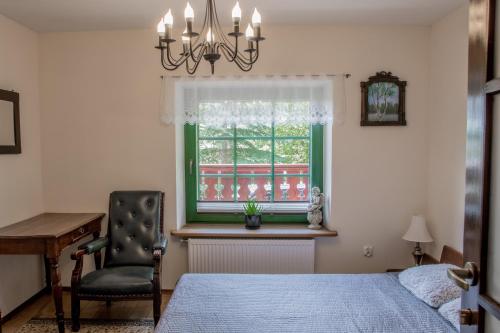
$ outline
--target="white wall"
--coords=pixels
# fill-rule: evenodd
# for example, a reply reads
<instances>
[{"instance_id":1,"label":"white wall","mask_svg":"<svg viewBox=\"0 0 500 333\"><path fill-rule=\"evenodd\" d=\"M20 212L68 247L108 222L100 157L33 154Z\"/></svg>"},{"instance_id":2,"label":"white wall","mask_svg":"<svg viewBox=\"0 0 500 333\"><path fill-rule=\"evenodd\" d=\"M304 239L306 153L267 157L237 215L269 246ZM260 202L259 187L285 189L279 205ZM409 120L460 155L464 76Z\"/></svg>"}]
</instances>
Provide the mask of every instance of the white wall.
<instances>
[{"instance_id":1,"label":"white wall","mask_svg":"<svg viewBox=\"0 0 500 333\"><path fill-rule=\"evenodd\" d=\"M430 231L436 241L428 248L434 256L438 259L443 244L450 245L461 251L463 244L463 233L465 190L465 154L466 132L466 114L468 67L468 6L466 5L451 13L431 27L430 42L430 112L428 120L429 136L427 207L427 216Z\"/></svg>"},{"instance_id":2,"label":"white wall","mask_svg":"<svg viewBox=\"0 0 500 333\"><path fill-rule=\"evenodd\" d=\"M41 167L40 125L38 67L38 35L26 28L0 15L0 89L17 91L20 95L20 116L22 155L0 155L0 227L2 227L43 212ZM0 308L3 313L7 313L37 292L43 287L42 270L42 264L39 256L0 256Z\"/></svg>"},{"instance_id":3,"label":"white wall","mask_svg":"<svg viewBox=\"0 0 500 333\"><path fill-rule=\"evenodd\" d=\"M401 26L282 26L266 28L263 32L268 38L263 46L262 57L253 74L284 73L335 73L348 72L353 75L347 82L347 113L345 125L334 127L333 202L331 227L339 230L339 238L318 240L316 271L321 272L367 272L382 271L390 267L403 267L411 262L411 246L401 239L412 214L425 211L426 200L429 61L429 28ZM153 48L156 38L153 31L138 31L77 32L41 34L40 68L41 72L43 166L44 194L46 209L52 211L107 211L108 195L112 190L150 188L166 191L166 230L176 228L175 134L173 128L160 124L158 105L161 68L157 51ZM407 98L407 127L360 127L360 82L381 70L388 70L408 81ZM171 239L164 272L164 287L173 288L175 282L186 269L186 248L177 239ZM221 60L216 69L218 74L233 73L238 71ZM363 244L372 244L376 250L373 258L362 257ZM63 261L63 278L67 285L72 265L67 258ZM205 64L201 73L208 73Z\"/></svg>"}]
</instances>

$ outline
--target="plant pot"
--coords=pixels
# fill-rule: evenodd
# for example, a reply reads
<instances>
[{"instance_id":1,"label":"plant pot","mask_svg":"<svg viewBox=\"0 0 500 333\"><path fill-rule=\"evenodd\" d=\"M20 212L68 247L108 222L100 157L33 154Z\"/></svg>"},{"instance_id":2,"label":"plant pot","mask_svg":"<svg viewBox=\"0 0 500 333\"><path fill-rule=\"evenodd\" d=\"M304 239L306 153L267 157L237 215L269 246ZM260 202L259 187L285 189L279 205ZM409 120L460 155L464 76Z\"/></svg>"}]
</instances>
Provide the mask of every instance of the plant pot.
<instances>
[{"instance_id":1,"label":"plant pot","mask_svg":"<svg viewBox=\"0 0 500 333\"><path fill-rule=\"evenodd\" d=\"M248 229L252 230L259 229L262 223L262 216L260 215L250 215L252 216L245 215L245 228Z\"/></svg>"}]
</instances>

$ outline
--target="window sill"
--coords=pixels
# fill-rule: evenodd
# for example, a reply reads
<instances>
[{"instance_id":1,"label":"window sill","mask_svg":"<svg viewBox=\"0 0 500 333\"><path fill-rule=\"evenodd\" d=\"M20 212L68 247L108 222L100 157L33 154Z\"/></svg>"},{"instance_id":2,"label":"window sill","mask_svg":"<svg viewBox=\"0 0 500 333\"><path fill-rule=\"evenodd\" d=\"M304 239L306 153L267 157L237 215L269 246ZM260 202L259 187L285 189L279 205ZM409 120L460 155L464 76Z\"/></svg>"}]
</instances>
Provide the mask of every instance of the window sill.
<instances>
[{"instance_id":1,"label":"window sill","mask_svg":"<svg viewBox=\"0 0 500 333\"><path fill-rule=\"evenodd\" d=\"M275 203L263 203L259 202L259 204L263 209L263 213L291 214L304 214L307 212L308 202L291 202L283 203L279 202ZM227 202L197 202L197 213L242 213L244 209L244 202L235 203Z\"/></svg>"},{"instance_id":2,"label":"window sill","mask_svg":"<svg viewBox=\"0 0 500 333\"><path fill-rule=\"evenodd\" d=\"M337 237L337 231L324 228L317 230L308 229L305 225L298 226L281 224L265 225L256 230L246 230L242 224L236 225L218 225L214 224L210 225L202 224L189 224L178 230L171 230L169 234L183 239L190 238L269 238L292 239L312 239L322 237Z\"/></svg>"}]
</instances>

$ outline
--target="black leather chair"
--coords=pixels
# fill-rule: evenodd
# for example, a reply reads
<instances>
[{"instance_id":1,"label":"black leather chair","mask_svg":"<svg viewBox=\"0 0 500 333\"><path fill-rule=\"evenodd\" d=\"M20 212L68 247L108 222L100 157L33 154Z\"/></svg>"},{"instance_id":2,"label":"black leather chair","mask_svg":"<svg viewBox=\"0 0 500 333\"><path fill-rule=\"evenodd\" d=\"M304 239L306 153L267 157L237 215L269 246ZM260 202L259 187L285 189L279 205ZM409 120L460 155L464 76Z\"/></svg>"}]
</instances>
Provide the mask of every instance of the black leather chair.
<instances>
[{"instance_id":1,"label":"black leather chair","mask_svg":"<svg viewBox=\"0 0 500 333\"><path fill-rule=\"evenodd\" d=\"M161 258L165 253L167 244L163 234L163 211L164 193L155 191L117 191L110 194L108 232L106 237L96 239L79 247L71 256L76 262L71 281L72 323L72 330L76 332L80 330L80 300L89 300L106 301L109 306L113 300L153 300L154 322L156 326L160 317L161 305ZM82 277L83 255L98 254L106 247L104 265L101 270L99 254L96 257L96 270Z\"/></svg>"}]
</instances>

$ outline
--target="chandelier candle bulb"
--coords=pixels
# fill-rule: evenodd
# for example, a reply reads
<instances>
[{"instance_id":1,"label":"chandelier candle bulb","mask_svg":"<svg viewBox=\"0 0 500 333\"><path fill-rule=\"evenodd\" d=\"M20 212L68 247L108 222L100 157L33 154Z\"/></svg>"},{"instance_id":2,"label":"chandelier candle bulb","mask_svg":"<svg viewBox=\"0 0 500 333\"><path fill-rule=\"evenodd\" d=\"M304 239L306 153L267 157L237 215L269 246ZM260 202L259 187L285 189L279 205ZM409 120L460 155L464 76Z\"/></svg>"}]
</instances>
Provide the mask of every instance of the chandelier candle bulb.
<instances>
[{"instance_id":1,"label":"chandelier candle bulb","mask_svg":"<svg viewBox=\"0 0 500 333\"><path fill-rule=\"evenodd\" d=\"M185 36L182 36L183 51L183 55L187 55L189 54L188 49L189 44L190 40L190 38ZM185 30L184 33L186 32Z\"/></svg>"},{"instance_id":2,"label":"chandelier candle bulb","mask_svg":"<svg viewBox=\"0 0 500 333\"><path fill-rule=\"evenodd\" d=\"M171 28L172 28L173 24L173 16L171 12L171 9L169 9L167 13L165 15L163 19L165 24L166 25Z\"/></svg>"},{"instance_id":3,"label":"chandelier candle bulb","mask_svg":"<svg viewBox=\"0 0 500 333\"><path fill-rule=\"evenodd\" d=\"M157 32L160 37L165 37L165 27L164 20L163 17L157 25Z\"/></svg>"},{"instance_id":4,"label":"chandelier candle bulb","mask_svg":"<svg viewBox=\"0 0 500 333\"><path fill-rule=\"evenodd\" d=\"M190 39L190 38L184 35L187 33L187 29L186 28L183 32L182 38L183 46L186 47L188 43L189 45ZM186 50L183 51L186 52Z\"/></svg>"},{"instance_id":5,"label":"chandelier candle bulb","mask_svg":"<svg viewBox=\"0 0 500 333\"><path fill-rule=\"evenodd\" d=\"M170 8L167 13L165 15L163 19L163 20L165 24L165 37L167 40L171 38L172 32L173 22L173 18Z\"/></svg>"},{"instance_id":6,"label":"chandelier candle bulb","mask_svg":"<svg viewBox=\"0 0 500 333\"><path fill-rule=\"evenodd\" d=\"M192 22L194 19L194 11L189 2L188 2L184 11L184 15L187 22Z\"/></svg>"},{"instance_id":7,"label":"chandelier candle bulb","mask_svg":"<svg viewBox=\"0 0 500 333\"><path fill-rule=\"evenodd\" d=\"M238 2L237 1L232 11L233 29L234 33L237 34L239 33L239 25L241 18L241 9Z\"/></svg>"},{"instance_id":8,"label":"chandelier candle bulb","mask_svg":"<svg viewBox=\"0 0 500 333\"><path fill-rule=\"evenodd\" d=\"M211 43L212 44L214 40L214 37L212 33L211 28L209 28L207 33L206 38L207 42Z\"/></svg>"},{"instance_id":9,"label":"chandelier candle bulb","mask_svg":"<svg viewBox=\"0 0 500 333\"><path fill-rule=\"evenodd\" d=\"M187 33L190 34L192 33L192 24L194 20L194 12L189 2L188 2L185 9L184 14L186 22L187 28Z\"/></svg>"},{"instance_id":10,"label":"chandelier candle bulb","mask_svg":"<svg viewBox=\"0 0 500 333\"><path fill-rule=\"evenodd\" d=\"M236 2L236 3L232 10L232 14L233 22L239 22L241 18L241 9L239 5L239 2Z\"/></svg>"},{"instance_id":11,"label":"chandelier candle bulb","mask_svg":"<svg viewBox=\"0 0 500 333\"><path fill-rule=\"evenodd\" d=\"M252 17L252 25L254 29L255 37L260 38L261 36L261 16L257 9L255 7Z\"/></svg>"},{"instance_id":12,"label":"chandelier candle bulb","mask_svg":"<svg viewBox=\"0 0 500 333\"><path fill-rule=\"evenodd\" d=\"M249 23L246 29L245 35L246 35L247 40L249 40L254 37L254 31L250 24Z\"/></svg>"}]
</instances>

